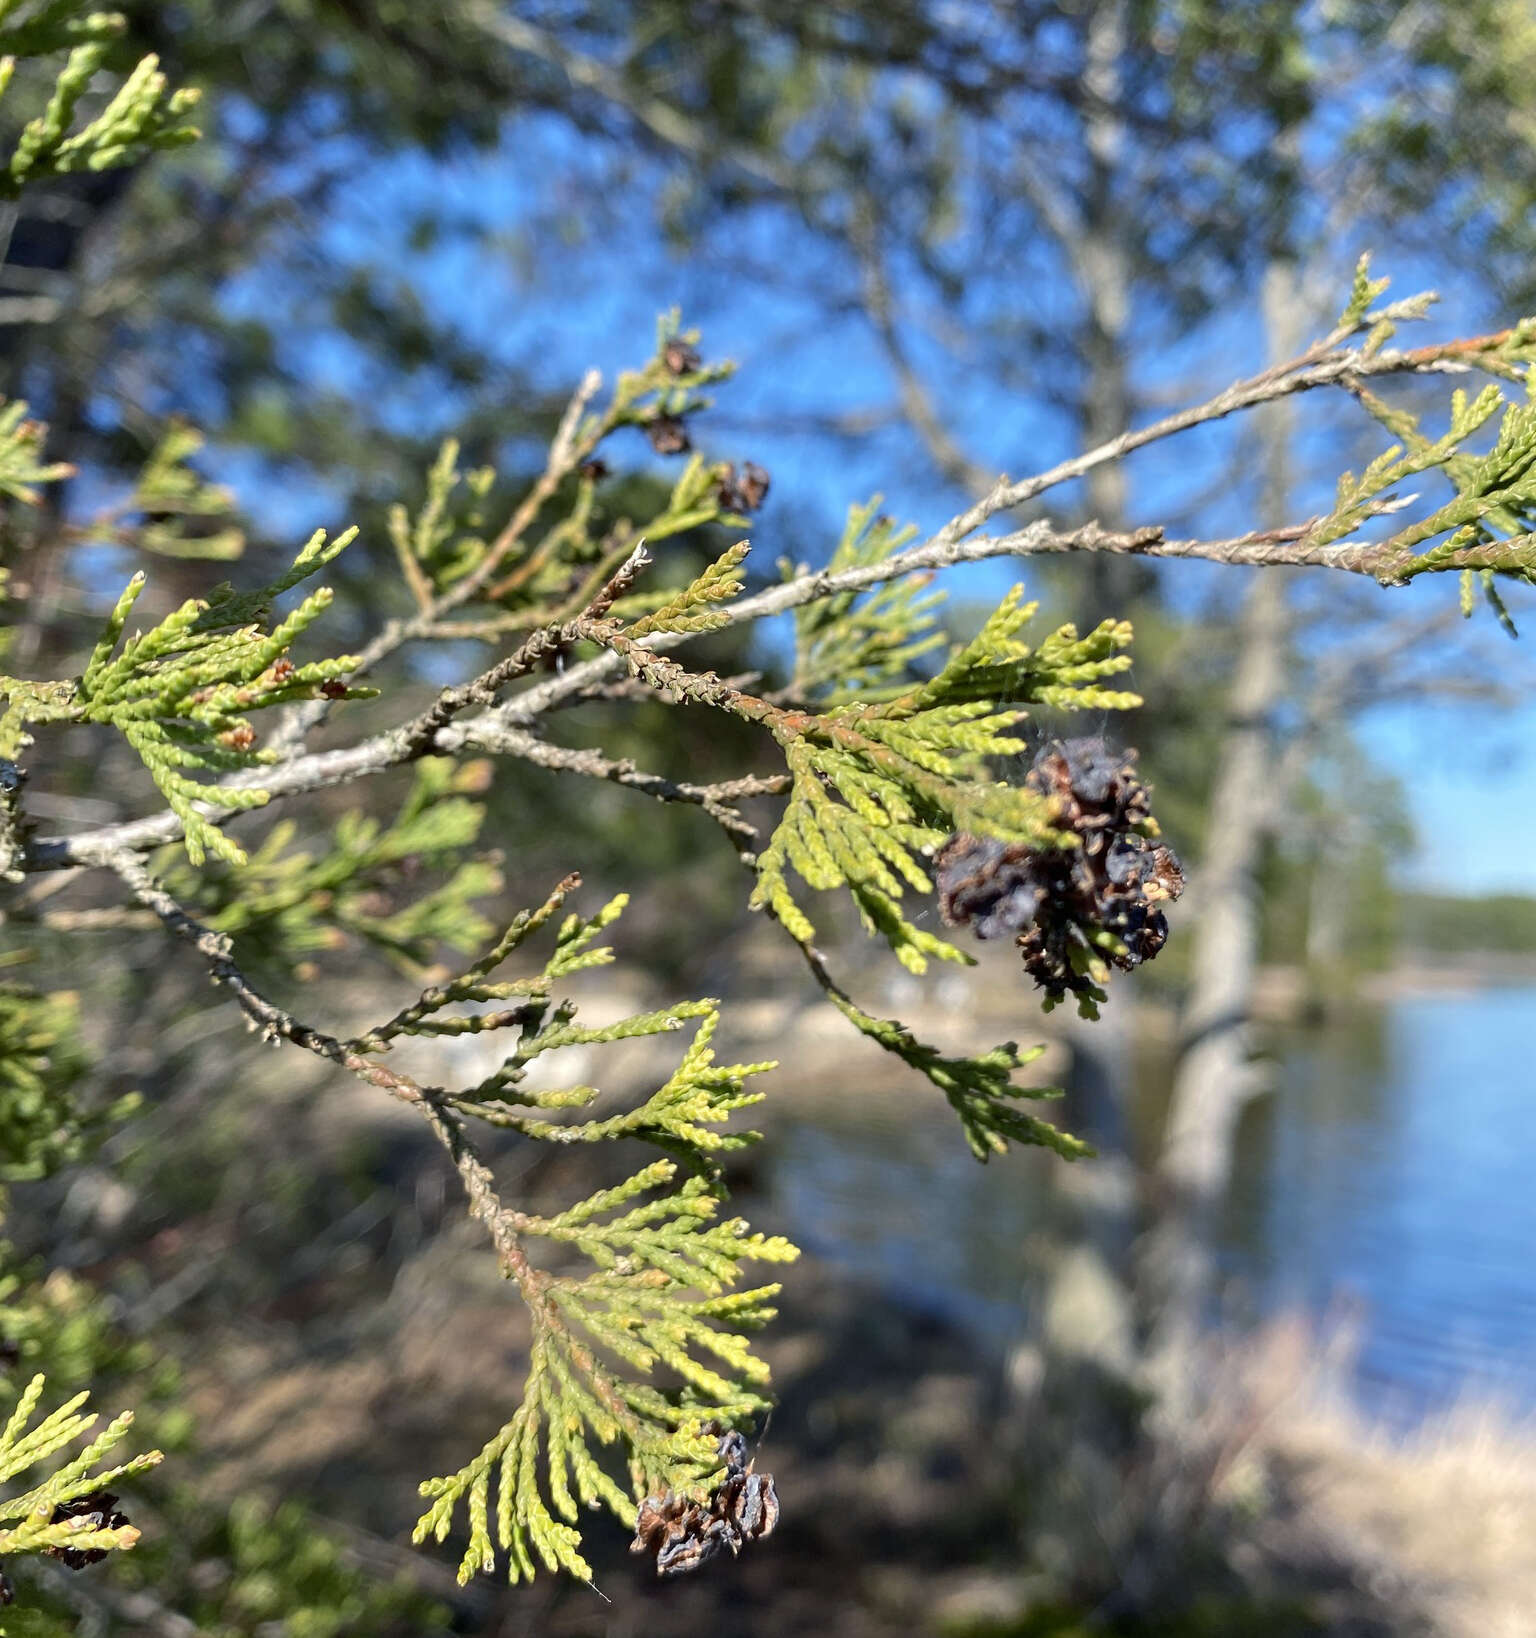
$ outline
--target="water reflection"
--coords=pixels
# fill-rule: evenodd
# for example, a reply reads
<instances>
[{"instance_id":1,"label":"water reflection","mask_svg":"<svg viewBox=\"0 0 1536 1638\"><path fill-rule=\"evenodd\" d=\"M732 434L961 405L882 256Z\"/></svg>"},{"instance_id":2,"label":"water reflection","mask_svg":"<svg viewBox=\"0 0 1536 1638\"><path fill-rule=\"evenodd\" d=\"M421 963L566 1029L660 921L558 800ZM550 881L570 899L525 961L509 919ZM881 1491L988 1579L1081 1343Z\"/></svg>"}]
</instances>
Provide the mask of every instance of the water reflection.
<instances>
[{"instance_id":1,"label":"water reflection","mask_svg":"<svg viewBox=\"0 0 1536 1638\"><path fill-rule=\"evenodd\" d=\"M1241 1127L1235 1176L1218 1248L1225 1270L1252 1312L1299 1304L1321 1317L1348 1301L1358 1312L1361 1347L1356 1373L1359 1396L1381 1415L1408 1420L1468 1392L1495 1393L1525 1410L1536 1409L1536 1064L1528 1040L1536 1014L1536 989L1510 989L1406 999L1361 1012L1287 1043L1272 1091L1251 1105ZM1031 1241L1049 1225L1044 1156L1023 1155L978 1168L940 1107L894 1099L875 1108L840 1104L777 1134L772 1193L809 1244L999 1345L1019 1334Z\"/></svg>"},{"instance_id":2,"label":"water reflection","mask_svg":"<svg viewBox=\"0 0 1536 1638\"><path fill-rule=\"evenodd\" d=\"M1536 1075L1528 1040L1536 1013L1536 990L1512 988L1467 994L1407 998L1328 1030L1285 1054L1275 1094L1255 1106L1244 1126L1223 1251L1230 1269L1251 1279L1263 1307L1297 1301L1318 1312L1341 1294L1360 1299L1364 1323L1358 1372L1361 1395L1386 1415L1403 1416L1448 1403L1463 1391L1498 1394L1529 1410L1536 1405Z\"/></svg>"}]
</instances>

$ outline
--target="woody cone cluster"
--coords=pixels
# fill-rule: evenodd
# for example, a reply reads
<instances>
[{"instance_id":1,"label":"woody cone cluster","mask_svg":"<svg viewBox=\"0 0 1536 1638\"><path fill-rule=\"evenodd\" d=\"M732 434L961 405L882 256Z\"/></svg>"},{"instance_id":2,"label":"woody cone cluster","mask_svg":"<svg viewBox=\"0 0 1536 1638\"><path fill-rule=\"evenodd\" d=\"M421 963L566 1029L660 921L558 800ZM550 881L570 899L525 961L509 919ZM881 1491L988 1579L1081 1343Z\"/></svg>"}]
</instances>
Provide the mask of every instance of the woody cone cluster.
<instances>
[{"instance_id":1,"label":"woody cone cluster","mask_svg":"<svg viewBox=\"0 0 1536 1638\"><path fill-rule=\"evenodd\" d=\"M1184 872L1170 849L1156 841L1147 788L1137 776L1135 751L1113 752L1100 737L1052 742L1040 751L1024 783L1053 801L1053 822L1078 838L1078 845L1041 848L962 833L951 838L937 857L937 878L943 915L951 925L967 925L982 940L1014 935L1026 970L1054 1003L1070 992L1096 1000L1107 963L1127 971L1154 957L1166 941L1169 930L1162 906L1181 895Z\"/></svg>"}]
</instances>

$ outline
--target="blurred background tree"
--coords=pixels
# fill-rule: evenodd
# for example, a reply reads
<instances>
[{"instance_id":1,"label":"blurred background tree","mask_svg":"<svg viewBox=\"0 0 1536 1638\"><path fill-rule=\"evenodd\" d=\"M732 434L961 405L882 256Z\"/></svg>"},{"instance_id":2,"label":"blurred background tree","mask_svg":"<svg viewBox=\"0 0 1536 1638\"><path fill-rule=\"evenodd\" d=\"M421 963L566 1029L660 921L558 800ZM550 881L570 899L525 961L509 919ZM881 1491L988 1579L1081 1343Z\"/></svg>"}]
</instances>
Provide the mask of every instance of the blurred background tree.
<instances>
[{"instance_id":1,"label":"blurred background tree","mask_svg":"<svg viewBox=\"0 0 1536 1638\"><path fill-rule=\"evenodd\" d=\"M118 64L155 50L175 81L208 89L208 141L171 159L39 186L14 205L0 283L0 388L51 422L50 455L78 467L35 541L81 532L64 552L6 542L14 588L28 591L6 666L42 675L90 629L127 553L88 525L123 493L178 416L208 436L192 464L235 490L218 528L240 528L257 579L313 523L359 521L364 538L338 567L359 634L407 607L389 558L386 508L419 497L440 437L454 430L468 466L495 464L498 506L527 489L574 377L675 301L754 367L709 424L713 455L764 460L776 484L754 562L825 557L842 503L885 486L894 506L942 518L1003 470L1095 444L1324 328L1357 251L1448 287L1459 327L1490 325L1531 305L1533 29L1525 6L1186 4L765 6L721 0L634 6L503 6L476 0L381 4L129 5ZM1181 1127L1204 1135L1199 1191L1220 1202L1248 1089L1255 973L1266 947L1327 976L1384 960L1397 924L1414 949L1517 939L1519 908L1406 894L1393 866L1406 847L1389 777L1355 778L1380 704L1450 692L1492 699L1516 672L1482 627L1452 631L1439 593L1388 623L1379 598L1227 569L1173 583L1146 561L1097 555L1035 572L1061 617L1127 613L1137 624L1142 749L1185 855L1197 860L1180 1034L1198 1044L1175 1076L1166 1181ZM584 792L530 769L516 795L492 788L485 827L516 902L578 844L592 874L639 870L699 932L650 958L687 986L737 974L741 909L727 862L707 871L690 824L635 825L627 791ZM1304 517L1355 431L1276 408L1257 432L1207 428L1188 460L1101 465L1050 498L1053 517L1216 530ZM208 1172L259 1136L233 1110L172 1177L139 1154L137 1222L145 1238L167 1219L163 1198L211 1214L231 1247L261 1212L266 1260L296 1258L321 1224L367 1205L384 1171L318 1180L277 1156L212 1186ZM199 1055L210 1018L203 987L142 959L102 982L115 1092L147 1081L176 1091L153 1118L164 1125L218 1087ZM717 717L658 709L626 720L657 773L700 779L741 769L750 740ZM39 816L100 821L131 810L132 761L115 753L44 796ZM1129 1156L1129 1040L1108 1031L1081 1115L1099 1140ZM1098 1231L1130 1317L1137 1178L1106 1160ZM648 516L666 485L637 441L634 467L599 486L603 519ZM193 1335L204 1303L278 1302L286 1276L254 1268L177 1306ZM783 649L718 637L706 663L782 683ZM707 525L669 541L667 572L681 582L731 538ZM438 684L432 661L402 657L383 676L395 700ZM154 592L169 606L208 580L199 563L160 565ZM100 1219L78 1201L77 1263L107 1256ZM613 748L618 712L583 711L578 735ZM654 950L662 921L637 918L636 946Z\"/></svg>"}]
</instances>

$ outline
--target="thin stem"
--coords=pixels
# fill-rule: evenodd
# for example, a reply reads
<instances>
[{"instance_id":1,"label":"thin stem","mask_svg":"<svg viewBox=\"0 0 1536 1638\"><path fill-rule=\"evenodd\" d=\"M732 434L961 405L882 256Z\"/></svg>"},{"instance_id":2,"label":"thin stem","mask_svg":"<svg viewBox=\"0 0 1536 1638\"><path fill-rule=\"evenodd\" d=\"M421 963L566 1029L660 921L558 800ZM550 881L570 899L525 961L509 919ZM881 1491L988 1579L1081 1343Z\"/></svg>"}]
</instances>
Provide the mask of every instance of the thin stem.
<instances>
[{"instance_id":1,"label":"thin stem","mask_svg":"<svg viewBox=\"0 0 1536 1638\"><path fill-rule=\"evenodd\" d=\"M1339 347L1333 335L1289 362L1232 385L1203 404L1163 418L1016 484L1001 479L991 492L921 543L878 563L835 571L808 571L720 609L724 625L736 626L917 572L987 559L1083 552L1197 559L1231 565L1326 567L1397 584L1413 559L1381 543L1309 544L1310 523L1216 540L1169 540L1156 528L1111 532L1092 522L1065 532L1044 519L995 537L975 533L990 518L1150 443L1288 395L1380 375L1465 372L1497 351L1513 332L1502 332L1405 351ZM428 711L400 726L342 750L293 756L274 767L245 771L223 781L225 789L264 789L275 799L348 783L427 754L497 749L507 743L507 729L532 727L542 715L599 689L621 672L625 661L608 651L534 685L467 724L449 720L469 705L489 704L498 689L573 641L580 618L535 632L515 653L470 683L444 691ZM24 867L28 872L107 864L122 850L152 847L180 835L181 820L169 811L73 837L45 837L26 846ZM570 402L544 474L490 550L500 561L595 435L578 436L581 416L597 384L590 376ZM392 622L364 652L362 670L412 637L429 634L432 620ZM310 702L279 732L278 747L292 746L323 712L324 702ZM440 598L432 618L473 596L479 569ZM689 634L661 633L639 640L644 649L662 651L687 640ZM213 798L204 812L215 821L230 816ZM1500 542L1503 551L1532 539Z\"/></svg>"},{"instance_id":2,"label":"thin stem","mask_svg":"<svg viewBox=\"0 0 1536 1638\"><path fill-rule=\"evenodd\" d=\"M426 1087L356 1051L337 1039L303 1023L260 994L234 963L229 939L197 921L157 884L136 854L125 851L103 861L113 869L134 895L170 931L197 950L207 964L213 981L226 989L268 1042L288 1041L337 1065L419 1111L449 1154L469 1199L471 1214L485 1224L505 1272L516 1280L526 1300L543 1311L548 1305L542 1298L544 1276L531 1265L517 1233L520 1215L505 1207L496 1193L493 1176L473 1148L458 1117L446 1106L441 1089Z\"/></svg>"},{"instance_id":3,"label":"thin stem","mask_svg":"<svg viewBox=\"0 0 1536 1638\"><path fill-rule=\"evenodd\" d=\"M780 795L790 788L790 775L750 776L703 786L674 781L639 768L629 759L609 759L596 750L567 748L550 744L527 731L507 725L487 723L481 738L482 748L516 756L549 769L600 779L631 788L659 800L700 806L727 831L738 844L755 845L758 835L756 828L740 817L730 803L752 797Z\"/></svg>"},{"instance_id":4,"label":"thin stem","mask_svg":"<svg viewBox=\"0 0 1536 1638\"><path fill-rule=\"evenodd\" d=\"M425 583L412 560L415 576L411 580L419 610L412 619L390 621L363 650L350 677L358 679L410 640L432 636L442 618L474 597L512 552L562 482L593 449L610 428L602 421L581 437L582 418L602 384L601 374L593 369L585 375L563 411L544 469L472 572L435 598L423 591ZM323 698L293 707L268 745L280 753L293 750L327 716L331 704Z\"/></svg>"}]
</instances>

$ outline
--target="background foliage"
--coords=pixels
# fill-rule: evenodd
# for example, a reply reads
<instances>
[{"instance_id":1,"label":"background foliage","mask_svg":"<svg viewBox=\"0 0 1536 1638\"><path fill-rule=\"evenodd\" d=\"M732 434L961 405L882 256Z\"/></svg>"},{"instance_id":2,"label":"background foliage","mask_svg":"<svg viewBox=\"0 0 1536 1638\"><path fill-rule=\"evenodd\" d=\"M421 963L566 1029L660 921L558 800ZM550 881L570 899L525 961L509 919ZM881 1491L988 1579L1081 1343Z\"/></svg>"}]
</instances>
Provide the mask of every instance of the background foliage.
<instances>
[{"instance_id":1,"label":"background foliage","mask_svg":"<svg viewBox=\"0 0 1536 1638\"><path fill-rule=\"evenodd\" d=\"M453 1290L471 1256L416 1180L435 1160L361 1125L314 1165L308 1101L216 1040L209 968L263 1031L353 1072L444 1144L528 1311L523 1394L417 1389L453 1443L433 1443L423 1537L459 1530L464 1568L590 1570L573 1527L593 1501L628 1521L644 1496L717 1478L713 1422L749 1423L764 1407L764 1370L743 1334L771 1316L776 1285L730 1291L744 1261L789 1259L789 1240L722 1213L726 1186L752 1181L747 1133L722 1129L767 1065L714 1061L716 1031L768 960L747 897L772 915L842 1022L927 1079L981 1158L1017 1143L1117 1159L1113 1116L1078 1085L1058 1124L1021 1106L1029 1048L950 1042L880 1016L887 991L849 935L873 933L911 973L965 958L927 909L933 851L955 830L1041 850L1072 840L1022 771L1042 737L1086 726L1140 742L1166 832L1205 869L1207 903L1252 903L1248 940L1328 981L1406 949L1522 949L1520 904L1400 892L1406 831L1391 781L1357 775L1380 703L1459 690L1487 704L1515 674L1437 576L1393 602L1332 569L1241 601L1203 571L1154 564L1182 536L1324 556L1336 541L1388 584L1447 569L1508 624L1530 566L1529 333L1500 334L1471 357L1496 385L1452 399L1439 380L1366 381L1419 312L1339 261L1372 244L1453 287L1464 329L1524 310L1533 165L1521 8L1241 7L486 6L127 7L116 21L49 4L5 7L11 203L0 297L7 701L0 752L33 774L5 791L7 875L36 847L169 806L179 819L120 889L46 874L16 887L0 1005L0 1175L29 1191L4 1279L5 1384L137 1404L140 1432L176 1459L133 1486L138 1545L112 1580L40 1566L24 1602L65 1629L85 1613L128 1630L394 1632L491 1619L400 1558L368 1558L402 1521L373 1516L371 1545L226 1472L207 1506L182 1369L247 1325L312 1337L285 1305L317 1303L325 1352L390 1345L371 1329L411 1278ZM930 563L876 578L1007 470L1050 465L1207 394L1175 381L1230 345L1283 283L1312 334L1353 348L1346 423L1309 391L1301 430L1273 407L1249 434L1209 417L1189 465L1099 462L1019 495L996 516L1033 536L1030 605L985 565L951 571L963 601L940 605ZM1050 1523L1025 1535L1063 1624L1113 1594L1131 1621L1179 1610L1170 1575L1052 1561ZM622 887L642 887L618 947L656 982L583 1023L558 984L595 959ZM1140 1367L1059 1418L1122 1456L1145 1436ZM794 587L803 570L871 574L757 637L736 608ZM364 745L381 771L351 791L323 778L286 801L283 763ZM1208 956L1175 942L1153 977L1198 1023ZM665 311L650 358L568 401L582 368L640 356L639 323L680 298L705 338ZM548 885L580 862L598 894L562 923ZM377 1267L331 1282L348 1222ZM1225 799L1222 771L1246 766L1264 812ZM550 734L515 704L542 689L563 705ZM500 964L552 930L557 950L541 970ZM1116 551L1074 530L1162 527ZM621 1064L606 1101L585 1081L612 1049ZM713 349L726 340L751 366L738 385ZM171 964L166 929L197 949Z\"/></svg>"}]
</instances>

